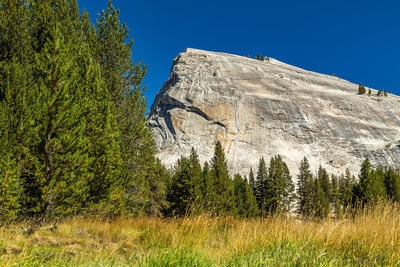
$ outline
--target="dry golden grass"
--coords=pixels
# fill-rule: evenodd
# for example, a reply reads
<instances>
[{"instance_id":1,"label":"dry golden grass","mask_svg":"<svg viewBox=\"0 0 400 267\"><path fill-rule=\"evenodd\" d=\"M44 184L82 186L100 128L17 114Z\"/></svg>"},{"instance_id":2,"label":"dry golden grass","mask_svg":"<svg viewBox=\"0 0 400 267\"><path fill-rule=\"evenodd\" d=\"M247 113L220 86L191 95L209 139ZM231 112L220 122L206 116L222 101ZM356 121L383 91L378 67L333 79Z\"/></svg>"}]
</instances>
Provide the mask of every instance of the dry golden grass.
<instances>
[{"instance_id":1,"label":"dry golden grass","mask_svg":"<svg viewBox=\"0 0 400 267\"><path fill-rule=\"evenodd\" d=\"M381 204L376 208L356 215L354 220L345 219L341 220L328 219L323 221L301 221L294 218L276 218L244 220L227 217L196 216L178 219L141 218L127 219L121 218L113 221L93 220L74 218L63 221L55 231L41 230L28 237L18 230L18 225L0 228L0 261L2 265L48 266L59 265L93 265L97 266L122 265L165 266L187 266L191 265L204 266L244 266L277 266L318 265L322 266L379 265L398 265L400 261L400 217L398 205Z\"/></svg>"}]
</instances>

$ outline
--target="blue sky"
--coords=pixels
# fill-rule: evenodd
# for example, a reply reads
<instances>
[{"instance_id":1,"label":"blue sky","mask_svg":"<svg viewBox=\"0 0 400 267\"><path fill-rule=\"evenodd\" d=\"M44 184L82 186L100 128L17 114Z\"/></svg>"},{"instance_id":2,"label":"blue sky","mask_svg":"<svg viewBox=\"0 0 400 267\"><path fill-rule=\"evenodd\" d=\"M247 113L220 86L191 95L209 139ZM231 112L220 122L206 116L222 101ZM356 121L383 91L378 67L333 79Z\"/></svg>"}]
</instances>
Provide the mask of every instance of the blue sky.
<instances>
[{"instance_id":1,"label":"blue sky","mask_svg":"<svg viewBox=\"0 0 400 267\"><path fill-rule=\"evenodd\" d=\"M188 47L206 50L253 56L259 53L305 69L327 74L336 73L340 77L355 83L362 83L372 88L381 89L400 95L400 1L394 0L371 1L345 0L326 1L320 0L238 1L173 1L153 1L113 0L114 6L120 9L120 20L128 24L134 43L134 62L142 61L148 65L148 74L144 82L148 88L146 93L149 109L157 92L168 77L173 58ZM78 0L79 8L88 10L93 21L99 12L107 7L108 0Z\"/></svg>"}]
</instances>

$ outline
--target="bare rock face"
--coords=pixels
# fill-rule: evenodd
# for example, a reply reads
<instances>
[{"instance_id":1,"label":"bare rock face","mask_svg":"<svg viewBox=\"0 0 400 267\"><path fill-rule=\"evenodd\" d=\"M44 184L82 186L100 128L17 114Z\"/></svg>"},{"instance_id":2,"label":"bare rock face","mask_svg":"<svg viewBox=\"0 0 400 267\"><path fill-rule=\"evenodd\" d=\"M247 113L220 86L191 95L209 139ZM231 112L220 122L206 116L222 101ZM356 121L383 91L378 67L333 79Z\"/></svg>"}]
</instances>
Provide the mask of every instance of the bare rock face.
<instances>
[{"instance_id":1,"label":"bare rock face","mask_svg":"<svg viewBox=\"0 0 400 267\"><path fill-rule=\"evenodd\" d=\"M305 156L309 159L312 170L316 170L320 164L332 173L343 173L347 167L354 174L358 173L362 160L368 157L374 165L400 167L400 97L393 95L378 97L376 90L372 90L372 96L358 94L358 85L339 78L304 70L281 62L272 58L264 61L227 54L188 49L183 53L179 54L174 60L170 76L157 95L150 112L148 121L154 131L155 139L159 149L159 157L165 165L172 166L180 156L189 154L191 147L196 149L202 162L211 160L216 140L222 141L232 173L248 174L250 167L256 170L261 155L268 161L270 157L279 154L286 161L291 172L296 174L301 160Z\"/></svg>"}]
</instances>

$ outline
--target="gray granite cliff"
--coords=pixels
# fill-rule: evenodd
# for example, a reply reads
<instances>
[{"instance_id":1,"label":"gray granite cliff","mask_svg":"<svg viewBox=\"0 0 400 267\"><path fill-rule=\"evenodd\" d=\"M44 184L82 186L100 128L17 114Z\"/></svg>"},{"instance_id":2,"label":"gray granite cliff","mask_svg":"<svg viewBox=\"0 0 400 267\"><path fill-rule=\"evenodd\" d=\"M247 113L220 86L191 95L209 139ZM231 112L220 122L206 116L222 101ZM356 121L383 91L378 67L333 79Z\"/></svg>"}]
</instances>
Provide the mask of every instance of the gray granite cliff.
<instances>
[{"instance_id":1,"label":"gray granite cliff","mask_svg":"<svg viewBox=\"0 0 400 267\"><path fill-rule=\"evenodd\" d=\"M192 146L196 149L201 161L210 160L213 154L215 140L221 140L232 173L248 174L250 166L256 171L259 159L262 155L268 161L271 156L280 154L287 163L292 173L297 174L300 160L305 156L309 159L312 169L316 170L320 164L332 173L344 172L347 167L352 173L357 174L362 160L368 156L374 165L378 165L400 167L400 97L390 94L386 97L376 97L377 90L371 89L374 95L358 95L358 85L339 78L304 70L273 59L262 61L234 55L192 49L188 49L183 53L179 54L174 60L170 76L158 93L149 113L148 121L153 130L159 152L158 156L166 166L172 166L181 155L188 155Z\"/></svg>"}]
</instances>

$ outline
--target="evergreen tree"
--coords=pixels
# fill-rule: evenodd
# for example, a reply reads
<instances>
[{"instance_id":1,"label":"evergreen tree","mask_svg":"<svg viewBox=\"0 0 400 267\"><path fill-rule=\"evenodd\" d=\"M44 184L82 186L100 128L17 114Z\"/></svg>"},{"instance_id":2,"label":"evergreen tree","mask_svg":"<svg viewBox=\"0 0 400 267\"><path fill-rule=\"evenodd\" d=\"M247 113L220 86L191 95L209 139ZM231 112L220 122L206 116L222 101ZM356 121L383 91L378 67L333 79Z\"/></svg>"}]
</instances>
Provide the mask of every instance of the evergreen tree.
<instances>
[{"instance_id":1,"label":"evergreen tree","mask_svg":"<svg viewBox=\"0 0 400 267\"><path fill-rule=\"evenodd\" d=\"M20 211L20 207L22 190L17 164L15 164L15 159L10 155L0 155L0 178L0 223L6 223L15 220Z\"/></svg>"},{"instance_id":2,"label":"evergreen tree","mask_svg":"<svg viewBox=\"0 0 400 267\"><path fill-rule=\"evenodd\" d=\"M227 213L230 214L234 213L234 200L233 183L229 176L227 166L227 162L222 147L221 142L217 141L215 146L214 155L211 161L212 185L215 191L214 198L215 211L219 214Z\"/></svg>"},{"instance_id":3,"label":"evergreen tree","mask_svg":"<svg viewBox=\"0 0 400 267\"><path fill-rule=\"evenodd\" d=\"M330 199L331 205L335 214L337 217L341 217L343 213L343 207L341 204L341 195L339 187L339 181L337 176L333 175L331 177L331 195Z\"/></svg>"},{"instance_id":4,"label":"evergreen tree","mask_svg":"<svg viewBox=\"0 0 400 267\"><path fill-rule=\"evenodd\" d=\"M174 176L167 189L167 199L170 205L168 213L169 215L180 216L187 214L188 212L193 213L198 213L202 211L198 208L201 208L202 200L201 184L202 180L202 169L196 151L192 148L190 156L187 158L183 157L178 160Z\"/></svg>"},{"instance_id":5,"label":"evergreen tree","mask_svg":"<svg viewBox=\"0 0 400 267\"><path fill-rule=\"evenodd\" d=\"M317 177L314 181L314 191L312 203L313 210L313 215L317 218L325 218L328 214L330 210L329 201L329 199L324 190L322 186L322 181L321 177Z\"/></svg>"},{"instance_id":6,"label":"evergreen tree","mask_svg":"<svg viewBox=\"0 0 400 267\"><path fill-rule=\"evenodd\" d=\"M8 139L11 146L0 146L2 155L15 155L13 160L4 160L5 164L18 166L15 178L23 192L20 203L24 214L46 216L80 212L89 206L99 204L103 198L109 197L109 187L120 182L121 159L120 134L116 123L115 106L105 85L101 69L93 53L93 44L88 41L94 39L94 32L86 12L80 17L76 1L52 1L37 0L33 1L6 1L0 7L0 49L2 53L0 60L0 92L1 112L11 119L0 139ZM124 189L111 197L113 201L123 194ZM9 174L15 168L10 165Z\"/></svg>"},{"instance_id":7,"label":"evergreen tree","mask_svg":"<svg viewBox=\"0 0 400 267\"><path fill-rule=\"evenodd\" d=\"M286 163L284 161L282 165L283 171L283 176L285 183L285 187L283 197L283 211L285 212L289 212L292 210L294 201L295 201L296 197L295 193L295 189L291 175Z\"/></svg>"},{"instance_id":8,"label":"evergreen tree","mask_svg":"<svg viewBox=\"0 0 400 267\"><path fill-rule=\"evenodd\" d=\"M151 131L146 124L146 100L144 96L144 88L141 83L146 73L146 66L141 63L134 64L132 60L132 51L133 41L126 42L129 36L127 25L119 23L119 10L115 9L110 0L107 10L102 12L100 16L96 21L97 38L88 38L94 54L101 67L101 72L116 109L116 118L121 136L121 152L123 163L123 172L121 178L113 182L120 185L115 189L113 195L119 195L126 196L120 200L126 204L122 206L129 206L129 200L136 198L135 203L144 207L144 212L155 214L162 206L164 194L162 184L157 177L151 173L155 163L155 145ZM91 36L91 28L86 26L87 36ZM143 199L142 195L149 196Z\"/></svg>"},{"instance_id":9,"label":"evergreen tree","mask_svg":"<svg viewBox=\"0 0 400 267\"><path fill-rule=\"evenodd\" d=\"M313 201L313 180L308 161L306 157L304 157L300 164L297 186L297 195L298 199L297 208L297 212L304 217L308 217L308 216L312 215L313 211L313 205L312 207Z\"/></svg>"},{"instance_id":10,"label":"evergreen tree","mask_svg":"<svg viewBox=\"0 0 400 267\"><path fill-rule=\"evenodd\" d=\"M353 185L354 187L355 180L354 176L352 176L349 169L346 169L345 176L342 176L342 179L339 180L339 188L341 204L343 208L344 211L347 211L350 207L352 203Z\"/></svg>"},{"instance_id":11,"label":"evergreen tree","mask_svg":"<svg viewBox=\"0 0 400 267\"><path fill-rule=\"evenodd\" d=\"M250 168L249 179L249 183L253 191L255 191L255 186L256 184L253 170L251 169L253 168Z\"/></svg>"},{"instance_id":12,"label":"evergreen tree","mask_svg":"<svg viewBox=\"0 0 400 267\"><path fill-rule=\"evenodd\" d=\"M385 186L385 170L383 167L379 166L373 172L373 182L374 190L375 200L382 200L387 199L387 192Z\"/></svg>"},{"instance_id":13,"label":"evergreen tree","mask_svg":"<svg viewBox=\"0 0 400 267\"><path fill-rule=\"evenodd\" d=\"M246 184L242 177L238 174L235 174L233 181L234 187L234 198L236 210L235 211L236 215L240 217L245 217L246 212L245 201L245 196L246 190L245 186Z\"/></svg>"},{"instance_id":14,"label":"evergreen tree","mask_svg":"<svg viewBox=\"0 0 400 267\"><path fill-rule=\"evenodd\" d=\"M270 158L270 164L266 183L267 189L266 193L267 203L267 209L269 213L274 214L283 210L283 197L285 193L285 180L283 176L283 170L282 165L283 163L280 156Z\"/></svg>"},{"instance_id":15,"label":"evergreen tree","mask_svg":"<svg viewBox=\"0 0 400 267\"><path fill-rule=\"evenodd\" d=\"M259 210L257 201L253 190L246 180L245 193L245 202L244 200L246 211L247 209L245 217L255 217L259 215Z\"/></svg>"},{"instance_id":16,"label":"evergreen tree","mask_svg":"<svg viewBox=\"0 0 400 267\"><path fill-rule=\"evenodd\" d=\"M378 199L386 197L386 192L384 182L384 177L382 168L378 168L377 171L371 169L370 160L367 157L362 164L359 176L359 181L357 185L354 189L354 193L356 201L361 201L362 204L369 203L375 203Z\"/></svg>"},{"instance_id":17,"label":"evergreen tree","mask_svg":"<svg viewBox=\"0 0 400 267\"><path fill-rule=\"evenodd\" d=\"M262 61L264 61L264 56L261 54L257 54L256 59Z\"/></svg>"},{"instance_id":18,"label":"evergreen tree","mask_svg":"<svg viewBox=\"0 0 400 267\"><path fill-rule=\"evenodd\" d=\"M400 178L399 174L395 172L392 168L389 168L385 170L385 178L384 178L387 195L388 196L390 200L399 202L400 200Z\"/></svg>"},{"instance_id":19,"label":"evergreen tree","mask_svg":"<svg viewBox=\"0 0 400 267\"><path fill-rule=\"evenodd\" d=\"M358 89L358 94L365 94L366 93L366 89L365 88L362 84L363 83L360 83Z\"/></svg>"},{"instance_id":20,"label":"evergreen tree","mask_svg":"<svg viewBox=\"0 0 400 267\"><path fill-rule=\"evenodd\" d=\"M0 99L0 172L10 177L10 180L3 181L4 199L8 194L14 195L14 191L6 192L6 188L15 188L16 184L9 184L12 182L18 182L22 192L18 201L25 213L32 211L38 212L40 208L38 204L40 196L40 189L35 179L35 166L37 162L32 147L38 144L36 128L34 129L33 113L37 104L38 91L31 88L32 83L30 78L32 73L30 65L23 65L16 56L11 60L1 62ZM10 209L3 205L3 210Z\"/></svg>"},{"instance_id":21,"label":"evergreen tree","mask_svg":"<svg viewBox=\"0 0 400 267\"><path fill-rule=\"evenodd\" d=\"M203 203L204 197L202 192L202 188L204 188L203 181L202 172L202 168L196 150L192 147L190 156L189 157L189 161L191 172L192 173L190 173L193 186L192 187L192 193L191 191L193 201L197 202L196 203L196 208L201 209L201 205L203 205Z\"/></svg>"},{"instance_id":22,"label":"evergreen tree","mask_svg":"<svg viewBox=\"0 0 400 267\"><path fill-rule=\"evenodd\" d=\"M255 195L259 204L259 206L263 216L267 214L272 214L290 211L295 197L294 194L294 187L291 176L286 164L279 155L278 155L271 158L269 168L267 169L264 158L260 159L257 177L255 183Z\"/></svg>"},{"instance_id":23,"label":"evergreen tree","mask_svg":"<svg viewBox=\"0 0 400 267\"><path fill-rule=\"evenodd\" d=\"M32 38L30 30L31 29L30 6L28 1L5 1L1 1L0 14L0 62L4 63L16 58L23 64L30 64L32 49Z\"/></svg>"},{"instance_id":24,"label":"evergreen tree","mask_svg":"<svg viewBox=\"0 0 400 267\"><path fill-rule=\"evenodd\" d=\"M39 85L38 90L42 97L38 102L43 103L38 124L42 126L43 141L39 147L38 155L42 155L45 167L45 183L41 185L42 189L44 202L43 212L45 216L55 205L59 213L64 212L68 213L76 212L89 202L96 202L107 195L106 188L111 184L114 177L118 177L120 162L119 134L114 115L114 106L104 85L99 66L92 56L91 50L77 29L79 12L75 1L43 2L39 1L32 4L33 29L36 39L35 46L36 54L34 59L36 64L34 71L38 80L34 83ZM67 199L65 203L54 205L54 198ZM68 197L52 192L52 188L68 194ZM62 177L55 177L55 174L64 175L68 182L62 182ZM52 179L66 187L54 185ZM77 198L77 202L70 202L73 198Z\"/></svg>"},{"instance_id":25,"label":"evergreen tree","mask_svg":"<svg viewBox=\"0 0 400 267\"><path fill-rule=\"evenodd\" d=\"M255 196L257 200L261 214L264 217L267 213L267 184L268 172L264 158L262 157L259 162L259 165L255 183Z\"/></svg>"},{"instance_id":26,"label":"evergreen tree","mask_svg":"<svg viewBox=\"0 0 400 267\"><path fill-rule=\"evenodd\" d=\"M30 205L29 210L39 211L37 195L40 197L40 190L35 182L33 166L35 162L30 147L37 142L36 132L33 128L32 117L32 106L37 103L37 93L32 87L33 74L32 73L33 55L31 29L30 6L26 1L2 1L0 7L0 123L0 178L9 177L1 183L4 199L2 210L4 214L0 214L3 218L7 217L11 219L15 217L20 206L26 213L26 206ZM17 197L13 197L20 193Z\"/></svg>"},{"instance_id":27,"label":"evergreen tree","mask_svg":"<svg viewBox=\"0 0 400 267\"><path fill-rule=\"evenodd\" d=\"M148 177L149 183L148 181L147 185L152 186L146 191L150 193L147 198L149 202L147 204L145 212L149 215L154 216L161 216L164 209L169 208L166 199L166 185L168 180L169 182L171 176L170 172L162 165L160 160L156 159L155 163L149 173ZM131 197L133 202L138 200L137 197L138 193L130 193L125 197L127 198L126 202L131 203L128 198ZM131 214L142 215L144 212L139 212L135 213L127 211ZM132 204L130 205L132 208L136 208L136 205ZM137 206L143 202L139 199Z\"/></svg>"},{"instance_id":28,"label":"evergreen tree","mask_svg":"<svg viewBox=\"0 0 400 267\"><path fill-rule=\"evenodd\" d=\"M233 181L234 185L234 193L236 210L235 211L237 216L246 218L253 217L258 215L258 205L251 188L246 179L244 179L238 174L236 174Z\"/></svg>"},{"instance_id":29,"label":"evergreen tree","mask_svg":"<svg viewBox=\"0 0 400 267\"><path fill-rule=\"evenodd\" d=\"M169 203L169 209L166 215L179 216L185 215L189 208L192 201L190 193L192 185L192 181L190 179L190 167L189 161L186 157L181 157L177 162L175 169L175 172L170 182L167 186L167 200Z\"/></svg>"},{"instance_id":30,"label":"evergreen tree","mask_svg":"<svg viewBox=\"0 0 400 267\"><path fill-rule=\"evenodd\" d=\"M270 163L268 174L267 183L267 208L269 212L273 214L279 212L286 212L291 209L291 205L294 199L294 187L291 176L286 164L279 155L271 158Z\"/></svg>"},{"instance_id":31,"label":"evergreen tree","mask_svg":"<svg viewBox=\"0 0 400 267\"><path fill-rule=\"evenodd\" d=\"M208 162L205 162L202 171L202 176L203 180L201 184L202 190L201 190L203 197L203 207L205 211L207 211L212 212L214 208L214 203L213 201L217 198L216 195L216 191L214 185L214 179L213 179L211 170L209 166Z\"/></svg>"},{"instance_id":32,"label":"evergreen tree","mask_svg":"<svg viewBox=\"0 0 400 267\"><path fill-rule=\"evenodd\" d=\"M330 200L328 201L332 201L331 192L332 191L331 184L329 178L329 176L326 170L327 169L322 168L322 167L320 164L317 176L317 178L320 182L319 181L322 191L323 189L325 196Z\"/></svg>"},{"instance_id":33,"label":"evergreen tree","mask_svg":"<svg viewBox=\"0 0 400 267\"><path fill-rule=\"evenodd\" d=\"M89 172L90 165L94 158L87 152L91 142L85 134L87 120L85 110L90 108L90 98L87 89L81 81L80 64L75 51L73 40L66 41L57 24L52 37L45 45L42 52L37 55L37 67L35 71L39 74L38 89L42 97L38 99L42 106L40 110L40 115L37 119L41 128L39 133L41 142L38 154L39 158L44 164L42 170L37 174L38 182L43 180L41 184L43 204L42 212L45 217L50 213L73 212L87 200L88 184L93 178L93 174Z\"/></svg>"}]
</instances>

